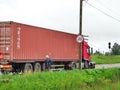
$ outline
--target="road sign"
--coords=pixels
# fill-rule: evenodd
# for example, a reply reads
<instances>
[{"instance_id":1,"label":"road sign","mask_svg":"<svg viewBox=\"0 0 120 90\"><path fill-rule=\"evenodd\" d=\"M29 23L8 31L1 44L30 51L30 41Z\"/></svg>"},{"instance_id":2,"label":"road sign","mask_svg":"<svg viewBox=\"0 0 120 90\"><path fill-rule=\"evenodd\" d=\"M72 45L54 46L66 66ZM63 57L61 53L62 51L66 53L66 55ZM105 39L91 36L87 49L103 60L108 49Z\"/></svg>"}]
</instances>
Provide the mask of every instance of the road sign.
<instances>
[{"instance_id":1,"label":"road sign","mask_svg":"<svg viewBox=\"0 0 120 90\"><path fill-rule=\"evenodd\" d=\"M76 39L78 43L81 43L83 40L83 36L82 35L78 35Z\"/></svg>"}]
</instances>

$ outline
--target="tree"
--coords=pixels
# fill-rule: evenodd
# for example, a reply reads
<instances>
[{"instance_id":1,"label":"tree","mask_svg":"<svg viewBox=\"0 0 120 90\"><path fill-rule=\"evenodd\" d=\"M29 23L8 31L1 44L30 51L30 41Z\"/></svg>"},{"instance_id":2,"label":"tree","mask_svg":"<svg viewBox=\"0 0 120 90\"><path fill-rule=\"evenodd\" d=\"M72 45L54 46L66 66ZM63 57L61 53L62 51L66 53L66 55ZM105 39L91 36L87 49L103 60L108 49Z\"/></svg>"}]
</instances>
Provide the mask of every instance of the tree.
<instances>
[{"instance_id":1,"label":"tree","mask_svg":"<svg viewBox=\"0 0 120 90\"><path fill-rule=\"evenodd\" d=\"M98 50L99 51L96 50L94 54L95 55L102 55L102 53Z\"/></svg>"},{"instance_id":2,"label":"tree","mask_svg":"<svg viewBox=\"0 0 120 90\"><path fill-rule=\"evenodd\" d=\"M116 43L115 42L112 48L112 54L115 55L120 55L120 45Z\"/></svg>"}]
</instances>

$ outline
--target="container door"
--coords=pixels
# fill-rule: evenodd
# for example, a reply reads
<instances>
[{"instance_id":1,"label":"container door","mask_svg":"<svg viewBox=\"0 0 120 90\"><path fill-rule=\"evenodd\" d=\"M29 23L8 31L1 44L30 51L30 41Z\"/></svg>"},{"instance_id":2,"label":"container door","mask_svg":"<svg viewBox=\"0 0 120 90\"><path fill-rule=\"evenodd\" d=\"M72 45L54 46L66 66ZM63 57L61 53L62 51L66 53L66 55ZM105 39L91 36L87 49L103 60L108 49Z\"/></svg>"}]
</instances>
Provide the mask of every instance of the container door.
<instances>
[{"instance_id":1,"label":"container door","mask_svg":"<svg viewBox=\"0 0 120 90\"><path fill-rule=\"evenodd\" d=\"M11 58L11 52L10 54L11 50L11 33L10 24L8 23L0 23L0 52L1 56L0 61L2 62L9 61Z\"/></svg>"}]
</instances>

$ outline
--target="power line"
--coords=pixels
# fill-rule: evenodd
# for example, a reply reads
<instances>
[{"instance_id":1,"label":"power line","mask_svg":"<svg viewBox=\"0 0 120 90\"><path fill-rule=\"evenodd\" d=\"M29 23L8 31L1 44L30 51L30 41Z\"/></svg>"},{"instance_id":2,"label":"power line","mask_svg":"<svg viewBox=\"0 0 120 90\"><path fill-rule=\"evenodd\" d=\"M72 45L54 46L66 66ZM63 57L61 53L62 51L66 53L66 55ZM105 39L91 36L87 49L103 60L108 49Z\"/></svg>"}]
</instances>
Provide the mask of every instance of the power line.
<instances>
[{"instance_id":1,"label":"power line","mask_svg":"<svg viewBox=\"0 0 120 90\"><path fill-rule=\"evenodd\" d=\"M95 1L108 10L111 11L111 9L110 9L106 6L102 5L104 4L100 2L101 1L96 0Z\"/></svg>"},{"instance_id":2,"label":"power line","mask_svg":"<svg viewBox=\"0 0 120 90\"><path fill-rule=\"evenodd\" d=\"M98 8L87 2L86 2L88 5L94 8L105 15L119 22L120 22L120 19L118 19L112 16Z\"/></svg>"},{"instance_id":3,"label":"power line","mask_svg":"<svg viewBox=\"0 0 120 90\"><path fill-rule=\"evenodd\" d=\"M114 13L118 15L119 17L120 15L119 14L115 12L115 9L114 11L109 8L103 4L103 3L98 0L94 0L102 6L103 7L107 9L105 10L109 10L109 11Z\"/></svg>"}]
</instances>

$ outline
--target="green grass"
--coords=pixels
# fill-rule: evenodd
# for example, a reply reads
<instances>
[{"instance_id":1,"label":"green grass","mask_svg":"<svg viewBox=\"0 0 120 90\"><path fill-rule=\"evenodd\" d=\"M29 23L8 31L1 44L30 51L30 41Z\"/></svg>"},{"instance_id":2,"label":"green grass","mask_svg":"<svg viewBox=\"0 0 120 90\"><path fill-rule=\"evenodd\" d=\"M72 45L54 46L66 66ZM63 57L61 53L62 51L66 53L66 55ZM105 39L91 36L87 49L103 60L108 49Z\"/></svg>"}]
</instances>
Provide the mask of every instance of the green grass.
<instances>
[{"instance_id":1,"label":"green grass","mask_svg":"<svg viewBox=\"0 0 120 90\"><path fill-rule=\"evenodd\" d=\"M119 87L120 81L120 68L115 68L111 69L99 69L77 70L68 71L52 72L47 72L37 73L21 75L5 75L0 77L0 90L116 90L112 88L119 88L118 90L120 89L120 85ZM105 88L107 89L104 89Z\"/></svg>"},{"instance_id":2,"label":"green grass","mask_svg":"<svg viewBox=\"0 0 120 90\"><path fill-rule=\"evenodd\" d=\"M109 56L97 55L92 55L92 60L96 62L96 64L107 64L120 63L120 55L113 56Z\"/></svg>"}]
</instances>

